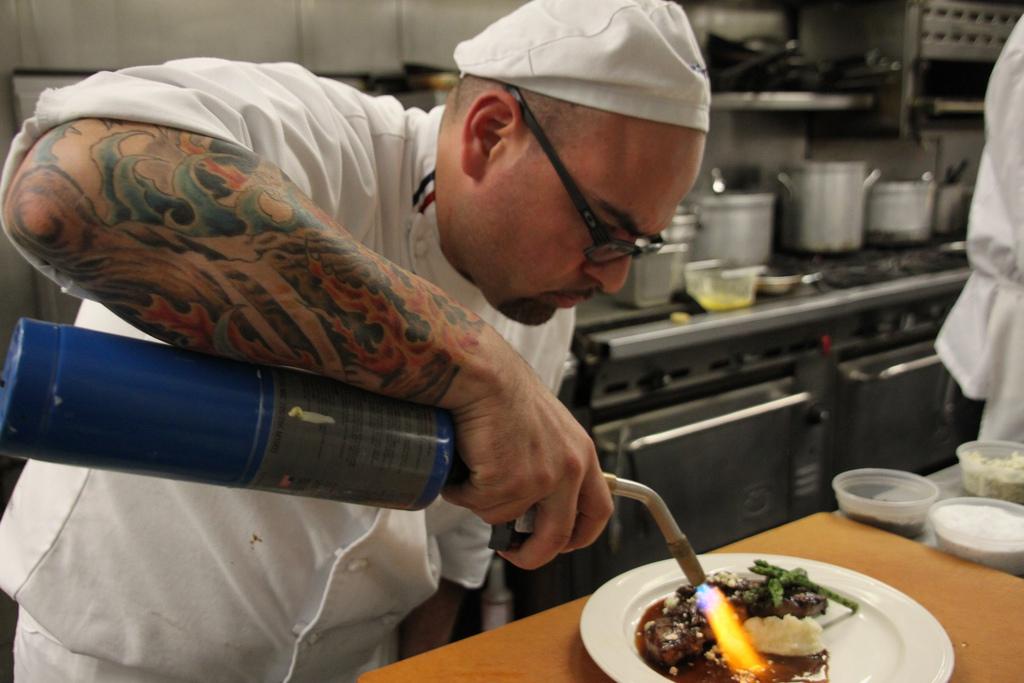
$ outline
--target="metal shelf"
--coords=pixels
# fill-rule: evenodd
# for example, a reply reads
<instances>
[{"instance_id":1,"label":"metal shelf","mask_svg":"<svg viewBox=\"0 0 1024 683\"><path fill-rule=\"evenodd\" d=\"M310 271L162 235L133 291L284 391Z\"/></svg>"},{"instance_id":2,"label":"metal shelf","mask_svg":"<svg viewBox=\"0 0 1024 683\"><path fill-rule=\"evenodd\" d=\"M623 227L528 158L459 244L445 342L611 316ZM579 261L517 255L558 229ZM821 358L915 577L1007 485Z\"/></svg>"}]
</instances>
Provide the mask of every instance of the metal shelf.
<instances>
[{"instance_id":1,"label":"metal shelf","mask_svg":"<svg viewBox=\"0 0 1024 683\"><path fill-rule=\"evenodd\" d=\"M777 91L779 92L730 92L712 93L712 109L728 111L748 110L755 111L821 111L864 110L872 108L875 102L875 95L863 93L846 94Z\"/></svg>"}]
</instances>

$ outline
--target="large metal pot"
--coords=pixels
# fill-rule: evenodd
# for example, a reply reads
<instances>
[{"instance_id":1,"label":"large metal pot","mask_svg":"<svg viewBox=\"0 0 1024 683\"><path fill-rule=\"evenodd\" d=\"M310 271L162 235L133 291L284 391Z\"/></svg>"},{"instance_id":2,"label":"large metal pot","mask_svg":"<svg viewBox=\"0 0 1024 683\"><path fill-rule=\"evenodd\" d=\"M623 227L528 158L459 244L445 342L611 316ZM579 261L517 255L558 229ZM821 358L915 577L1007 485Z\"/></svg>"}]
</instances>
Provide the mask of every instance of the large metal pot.
<instances>
[{"instance_id":1,"label":"large metal pot","mask_svg":"<svg viewBox=\"0 0 1024 683\"><path fill-rule=\"evenodd\" d=\"M705 195L697 199L699 226L693 248L693 258L697 260L720 259L736 266L760 265L769 262L772 252L773 214L775 198L774 193L750 193L729 192L721 194Z\"/></svg>"},{"instance_id":2,"label":"large metal pot","mask_svg":"<svg viewBox=\"0 0 1024 683\"><path fill-rule=\"evenodd\" d=\"M806 161L779 172L778 178L784 187L783 198L783 227L781 233L781 242L786 249L816 253L841 253L859 250L864 244L864 213L866 193L881 175L877 169L868 174L866 161Z\"/></svg>"},{"instance_id":3,"label":"large metal pot","mask_svg":"<svg viewBox=\"0 0 1024 683\"><path fill-rule=\"evenodd\" d=\"M878 182L869 194L867 202L866 242L875 245L900 245L926 242L931 237L936 185L929 177L923 180Z\"/></svg>"}]
</instances>

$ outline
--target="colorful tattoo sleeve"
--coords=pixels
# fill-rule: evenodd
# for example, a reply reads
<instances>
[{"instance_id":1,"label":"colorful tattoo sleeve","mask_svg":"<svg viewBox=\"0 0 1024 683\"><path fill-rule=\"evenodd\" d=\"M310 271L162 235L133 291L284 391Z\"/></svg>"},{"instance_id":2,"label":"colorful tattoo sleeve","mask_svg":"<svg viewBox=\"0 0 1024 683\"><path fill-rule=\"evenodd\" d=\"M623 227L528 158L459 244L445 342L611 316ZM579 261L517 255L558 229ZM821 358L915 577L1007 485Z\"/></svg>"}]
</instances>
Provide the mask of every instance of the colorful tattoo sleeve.
<instances>
[{"instance_id":1,"label":"colorful tattoo sleeve","mask_svg":"<svg viewBox=\"0 0 1024 683\"><path fill-rule=\"evenodd\" d=\"M483 323L436 288L362 246L320 210L276 168L240 146L186 132L140 124L82 119L50 131L33 148L11 185L3 211L10 235L26 250L71 278L78 286L143 331L181 347L259 363L300 367L397 397L434 404L443 397L459 370L458 358L476 348Z\"/></svg>"}]
</instances>

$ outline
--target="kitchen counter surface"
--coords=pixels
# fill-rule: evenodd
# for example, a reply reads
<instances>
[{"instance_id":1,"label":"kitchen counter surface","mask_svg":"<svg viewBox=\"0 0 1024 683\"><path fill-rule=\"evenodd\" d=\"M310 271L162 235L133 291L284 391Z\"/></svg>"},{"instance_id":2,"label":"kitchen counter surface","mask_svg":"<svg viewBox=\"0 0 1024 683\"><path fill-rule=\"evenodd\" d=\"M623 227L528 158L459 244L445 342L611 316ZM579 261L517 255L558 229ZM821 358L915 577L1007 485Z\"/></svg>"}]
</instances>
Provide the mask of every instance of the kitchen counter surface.
<instances>
[{"instance_id":1,"label":"kitchen counter surface","mask_svg":"<svg viewBox=\"0 0 1024 683\"><path fill-rule=\"evenodd\" d=\"M953 645L956 660L952 683L1005 682L1020 680L1024 665L1024 648L1017 646L1021 636L1020 616L1024 611L1024 579L956 558L926 545L828 513L818 513L720 548L716 551L791 555L843 566L883 581L918 601L943 625ZM547 683L609 683L609 679L588 656L579 634L579 620L586 598L582 598L499 628L369 673L359 679L361 683L409 683L477 681L543 681Z\"/></svg>"}]
</instances>

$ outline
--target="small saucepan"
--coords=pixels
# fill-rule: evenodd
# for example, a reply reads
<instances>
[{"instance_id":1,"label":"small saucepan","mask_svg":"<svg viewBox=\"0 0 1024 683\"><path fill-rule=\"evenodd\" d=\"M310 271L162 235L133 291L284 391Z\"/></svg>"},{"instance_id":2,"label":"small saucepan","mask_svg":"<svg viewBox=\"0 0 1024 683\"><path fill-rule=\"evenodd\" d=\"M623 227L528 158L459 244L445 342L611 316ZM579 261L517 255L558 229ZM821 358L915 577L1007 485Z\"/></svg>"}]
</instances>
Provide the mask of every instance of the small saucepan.
<instances>
[{"instance_id":1,"label":"small saucepan","mask_svg":"<svg viewBox=\"0 0 1024 683\"><path fill-rule=\"evenodd\" d=\"M769 268L759 275L757 281L757 291L762 294L775 295L780 295L789 293L802 285L812 284L822 278L822 272L796 272L775 268Z\"/></svg>"}]
</instances>

